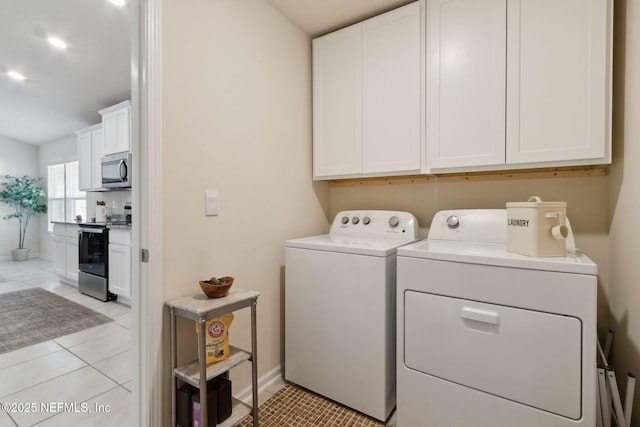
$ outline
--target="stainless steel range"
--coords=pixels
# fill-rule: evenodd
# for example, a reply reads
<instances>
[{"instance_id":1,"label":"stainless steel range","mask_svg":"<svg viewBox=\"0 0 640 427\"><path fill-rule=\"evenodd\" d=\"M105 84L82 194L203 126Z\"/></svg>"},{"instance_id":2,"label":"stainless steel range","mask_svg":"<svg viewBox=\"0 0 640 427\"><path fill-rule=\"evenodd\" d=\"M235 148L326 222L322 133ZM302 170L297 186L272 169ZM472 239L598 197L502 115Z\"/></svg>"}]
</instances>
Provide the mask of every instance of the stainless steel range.
<instances>
[{"instance_id":1,"label":"stainless steel range","mask_svg":"<svg viewBox=\"0 0 640 427\"><path fill-rule=\"evenodd\" d=\"M109 292L108 269L108 235L109 229L103 224L97 224L89 223L87 224L80 224L79 229L79 288L80 292L103 301L112 301L117 299L117 295Z\"/></svg>"}]
</instances>

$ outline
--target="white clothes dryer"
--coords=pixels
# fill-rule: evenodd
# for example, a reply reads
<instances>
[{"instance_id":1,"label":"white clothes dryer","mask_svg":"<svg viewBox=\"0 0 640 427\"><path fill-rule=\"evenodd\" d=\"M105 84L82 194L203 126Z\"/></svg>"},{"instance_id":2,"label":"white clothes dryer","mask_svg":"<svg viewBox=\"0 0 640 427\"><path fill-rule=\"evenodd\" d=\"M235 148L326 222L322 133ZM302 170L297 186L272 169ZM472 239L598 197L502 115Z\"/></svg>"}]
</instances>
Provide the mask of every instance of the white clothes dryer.
<instances>
[{"instance_id":1,"label":"white clothes dryer","mask_svg":"<svg viewBox=\"0 0 640 427\"><path fill-rule=\"evenodd\" d=\"M506 252L506 210L460 210L438 212L432 221L428 239L398 249L398 312L397 415L398 427L536 427L595 426L596 378L596 305L597 265L576 249L572 235L568 241L566 257L535 258Z\"/></svg>"},{"instance_id":2,"label":"white clothes dryer","mask_svg":"<svg viewBox=\"0 0 640 427\"><path fill-rule=\"evenodd\" d=\"M395 406L395 294L396 248L417 240L418 222L411 213L391 211L344 211L337 214L329 234L286 241L285 250L285 379L377 419L385 421Z\"/></svg>"}]
</instances>

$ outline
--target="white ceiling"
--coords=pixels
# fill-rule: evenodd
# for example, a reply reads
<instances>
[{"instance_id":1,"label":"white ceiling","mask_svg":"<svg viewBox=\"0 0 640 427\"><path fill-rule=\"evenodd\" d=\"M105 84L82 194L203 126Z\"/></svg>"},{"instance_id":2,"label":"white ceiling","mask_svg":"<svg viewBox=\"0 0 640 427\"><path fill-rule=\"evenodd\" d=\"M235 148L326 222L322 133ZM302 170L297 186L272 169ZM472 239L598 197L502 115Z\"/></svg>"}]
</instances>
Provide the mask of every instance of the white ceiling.
<instances>
[{"instance_id":1,"label":"white ceiling","mask_svg":"<svg viewBox=\"0 0 640 427\"><path fill-rule=\"evenodd\" d=\"M73 135L74 131L99 122L102 118L96 111L130 98L130 74L131 12L129 7L119 8L105 0L0 0L0 106L0 134L24 142L39 145ZM413 0L266 0L312 38L408 3ZM65 51L60 51L47 44L46 37L56 35L65 39L71 47ZM10 68L23 73L28 79L23 82L13 81L5 75Z\"/></svg>"},{"instance_id":2,"label":"white ceiling","mask_svg":"<svg viewBox=\"0 0 640 427\"><path fill-rule=\"evenodd\" d=\"M99 122L101 118L97 111L130 98L131 59L130 54L131 32L131 12L128 6L118 7L105 0L0 0L0 101L0 134L20 141L38 145L73 135L74 131ZM46 39L49 35L56 35L66 40L70 47L65 52L50 46ZM23 82L11 80L5 73L11 69L16 70L28 78Z\"/></svg>"},{"instance_id":3,"label":"white ceiling","mask_svg":"<svg viewBox=\"0 0 640 427\"><path fill-rule=\"evenodd\" d=\"M316 37L371 17L416 0L266 0L300 28L312 37Z\"/></svg>"}]
</instances>

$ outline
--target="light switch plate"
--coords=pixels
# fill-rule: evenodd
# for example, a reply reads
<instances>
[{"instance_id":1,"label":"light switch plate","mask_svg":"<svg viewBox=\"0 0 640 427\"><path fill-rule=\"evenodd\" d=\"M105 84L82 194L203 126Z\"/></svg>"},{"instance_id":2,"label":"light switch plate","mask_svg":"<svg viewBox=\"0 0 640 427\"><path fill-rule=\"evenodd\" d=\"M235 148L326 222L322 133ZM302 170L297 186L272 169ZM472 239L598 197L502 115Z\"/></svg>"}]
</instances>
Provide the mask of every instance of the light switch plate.
<instances>
[{"instance_id":1,"label":"light switch plate","mask_svg":"<svg viewBox=\"0 0 640 427\"><path fill-rule=\"evenodd\" d=\"M215 216L219 215L219 195L218 191L214 190L209 190L205 192L205 212L206 216Z\"/></svg>"}]
</instances>

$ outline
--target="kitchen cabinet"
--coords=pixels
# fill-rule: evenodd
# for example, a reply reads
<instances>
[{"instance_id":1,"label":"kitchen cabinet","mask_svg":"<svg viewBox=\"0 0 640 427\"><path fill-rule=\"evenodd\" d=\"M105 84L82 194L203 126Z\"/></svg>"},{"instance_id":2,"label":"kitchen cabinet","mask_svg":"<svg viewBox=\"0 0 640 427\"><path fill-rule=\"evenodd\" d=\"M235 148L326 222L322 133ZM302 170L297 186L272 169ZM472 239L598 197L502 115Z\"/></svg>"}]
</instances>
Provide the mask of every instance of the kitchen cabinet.
<instances>
[{"instance_id":1,"label":"kitchen cabinet","mask_svg":"<svg viewBox=\"0 0 640 427\"><path fill-rule=\"evenodd\" d=\"M97 124L78 131L76 131L78 146L79 176L79 189L83 191L90 191L102 188L101 179L101 158L104 154L104 142L102 124Z\"/></svg>"},{"instance_id":2,"label":"kitchen cabinet","mask_svg":"<svg viewBox=\"0 0 640 427\"><path fill-rule=\"evenodd\" d=\"M66 270L67 266L66 257L66 244L65 227L64 225L54 224L53 245L54 252L53 253L53 269L56 273L62 277L66 277Z\"/></svg>"},{"instance_id":3,"label":"kitchen cabinet","mask_svg":"<svg viewBox=\"0 0 640 427\"><path fill-rule=\"evenodd\" d=\"M102 116L102 123L104 134L104 155L127 151L131 151L131 105L129 100L123 102L99 111Z\"/></svg>"},{"instance_id":4,"label":"kitchen cabinet","mask_svg":"<svg viewBox=\"0 0 640 427\"><path fill-rule=\"evenodd\" d=\"M610 114L611 102L611 74L612 2L606 0L427 0L427 162L430 173L462 171L603 164L611 162Z\"/></svg>"},{"instance_id":5,"label":"kitchen cabinet","mask_svg":"<svg viewBox=\"0 0 640 427\"><path fill-rule=\"evenodd\" d=\"M220 298L208 298L203 294L192 295L171 300L166 302L170 312L171 369L172 375L172 426L176 426L176 393L178 386L178 379L199 389L200 402L207 402L207 382L212 379L225 374L233 368L247 361L251 362L252 368L252 402L251 407L238 400L234 399L231 417L219 425L224 427L237 425L250 413L253 418L252 423L253 427L258 426L257 329L257 318L256 314L257 300L260 294L256 291L232 288L227 296ZM206 365L205 339L206 329L206 321L245 308L251 308L251 352L229 345L229 358ZM178 366L178 354L176 317L181 317L194 321L198 330L197 344L198 348L198 359L190 363ZM201 405L201 425L205 426L209 425L207 405Z\"/></svg>"},{"instance_id":6,"label":"kitchen cabinet","mask_svg":"<svg viewBox=\"0 0 640 427\"><path fill-rule=\"evenodd\" d=\"M421 71L423 45L421 41L421 2L416 2L313 40L313 159L314 179L327 179L362 176L400 175L419 172L421 168L422 133L421 128L422 103L423 97Z\"/></svg>"},{"instance_id":7,"label":"kitchen cabinet","mask_svg":"<svg viewBox=\"0 0 640 427\"><path fill-rule=\"evenodd\" d=\"M66 238L65 242L66 260L66 276L75 283L78 283L79 263L79 245L78 226L70 224L66 226Z\"/></svg>"},{"instance_id":8,"label":"kitchen cabinet","mask_svg":"<svg viewBox=\"0 0 640 427\"><path fill-rule=\"evenodd\" d=\"M131 277L132 263L131 258L132 254L131 243L131 231L127 229L109 229L108 269L109 290L117 295L121 301L124 296L124 302L130 302L131 292Z\"/></svg>"},{"instance_id":9,"label":"kitchen cabinet","mask_svg":"<svg viewBox=\"0 0 640 427\"><path fill-rule=\"evenodd\" d=\"M53 245L54 249L53 258L53 269L60 277L65 282L77 286L78 278L78 266L79 262L78 249L78 226L74 224L59 223L55 223L53 230Z\"/></svg>"}]
</instances>

